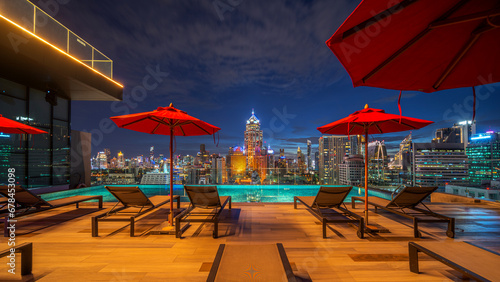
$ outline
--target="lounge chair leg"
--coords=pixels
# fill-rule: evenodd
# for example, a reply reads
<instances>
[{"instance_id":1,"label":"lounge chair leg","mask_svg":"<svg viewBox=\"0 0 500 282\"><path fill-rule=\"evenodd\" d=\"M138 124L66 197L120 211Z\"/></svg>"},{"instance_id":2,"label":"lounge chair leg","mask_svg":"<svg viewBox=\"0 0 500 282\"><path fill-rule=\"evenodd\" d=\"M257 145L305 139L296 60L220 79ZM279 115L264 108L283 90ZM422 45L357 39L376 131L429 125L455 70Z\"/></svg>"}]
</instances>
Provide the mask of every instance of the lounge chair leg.
<instances>
[{"instance_id":1,"label":"lounge chair leg","mask_svg":"<svg viewBox=\"0 0 500 282\"><path fill-rule=\"evenodd\" d=\"M448 229L446 233L449 238L454 238L455 234L455 218L450 218L450 219L448 223Z\"/></svg>"},{"instance_id":2,"label":"lounge chair leg","mask_svg":"<svg viewBox=\"0 0 500 282\"><path fill-rule=\"evenodd\" d=\"M298 197L294 196L294 209L297 209L297 198Z\"/></svg>"},{"instance_id":3,"label":"lounge chair leg","mask_svg":"<svg viewBox=\"0 0 500 282\"><path fill-rule=\"evenodd\" d=\"M180 197L178 197L177 200L177 209L180 209Z\"/></svg>"},{"instance_id":4,"label":"lounge chair leg","mask_svg":"<svg viewBox=\"0 0 500 282\"><path fill-rule=\"evenodd\" d=\"M130 217L130 237L134 237L135 235L135 219L134 217Z\"/></svg>"},{"instance_id":5,"label":"lounge chair leg","mask_svg":"<svg viewBox=\"0 0 500 282\"><path fill-rule=\"evenodd\" d=\"M102 195L99 199L99 207L98 205L99 209L101 209L103 208L103 200Z\"/></svg>"},{"instance_id":6,"label":"lounge chair leg","mask_svg":"<svg viewBox=\"0 0 500 282\"><path fill-rule=\"evenodd\" d=\"M327 238L326 234L327 228L327 220L328 219L324 218L322 220L323 237L323 239L326 239Z\"/></svg>"},{"instance_id":7,"label":"lounge chair leg","mask_svg":"<svg viewBox=\"0 0 500 282\"><path fill-rule=\"evenodd\" d=\"M229 198L229 208L227 209L231 210L232 208L232 198Z\"/></svg>"},{"instance_id":8,"label":"lounge chair leg","mask_svg":"<svg viewBox=\"0 0 500 282\"><path fill-rule=\"evenodd\" d=\"M96 217L92 217L91 220L92 236L93 237L98 237L98 218Z\"/></svg>"},{"instance_id":9,"label":"lounge chair leg","mask_svg":"<svg viewBox=\"0 0 500 282\"><path fill-rule=\"evenodd\" d=\"M214 222L214 225L213 238L218 238L218 218L217 221Z\"/></svg>"},{"instance_id":10,"label":"lounge chair leg","mask_svg":"<svg viewBox=\"0 0 500 282\"><path fill-rule=\"evenodd\" d=\"M181 223L180 217L176 217L175 220L175 230L176 238L181 238L182 234L181 232L182 232L180 227Z\"/></svg>"},{"instance_id":11,"label":"lounge chair leg","mask_svg":"<svg viewBox=\"0 0 500 282\"><path fill-rule=\"evenodd\" d=\"M409 244L409 263L410 271L414 273L419 273L418 252L418 249L412 245L410 244L411 242Z\"/></svg>"},{"instance_id":12,"label":"lounge chair leg","mask_svg":"<svg viewBox=\"0 0 500 282\"><path fill-rule=\"evenodd\" d=\"M418 220L419 219L415 218L413 220L414 238L420 238L421 236L421 235L418 229Z\"/></svg>"},{"instance_id":13,"label":"lounge chair leg","mask_svg":"<svg viewBox=\"0 0 500 282\"><path fill-rule=\"evenodd\" d=\"M351 198L352 206L353 209L355 209L355 199L353 198Z\"/></svg>"},{"instance_id":14,"label":"lounge chair leg","mask_svg":"<svg viewBox=\"0 0 500 282\"><path fill-rule=\"evenodd\" d=\"M76 203L76 208L79 208L79 202Z\"/></svg>"},{"instance_id":15,"label":"lounge chair leg","mask_svg":"<svg viewBox=\"0 0 500 282\"><path fill-rule=\"evenodd\" d=\"M360 239L363 239L364 237L364 221L362 217L359 222L359 226L358 229L357 234Z\"/></svg>"}]
</instances>

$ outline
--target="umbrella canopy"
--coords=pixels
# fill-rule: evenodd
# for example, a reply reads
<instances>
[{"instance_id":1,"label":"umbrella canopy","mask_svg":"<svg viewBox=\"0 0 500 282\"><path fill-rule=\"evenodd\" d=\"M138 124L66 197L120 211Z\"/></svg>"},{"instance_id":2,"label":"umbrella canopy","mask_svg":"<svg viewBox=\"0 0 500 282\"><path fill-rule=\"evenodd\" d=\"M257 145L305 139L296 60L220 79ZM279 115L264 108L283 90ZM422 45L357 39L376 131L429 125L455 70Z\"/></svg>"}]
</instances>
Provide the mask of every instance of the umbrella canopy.
<instances>
[{"instance_id":1,"label":"umbrella canopy","mask_svg":"<svg viewBox=\"0 0 500 282\"><path fill-rule=\"evenodd\" d=\"M401 0L391 1L363 0L326 43L347 70L355 87L360 86L371 86L389 89L404 90L414 90L428 92L461 87L471 87L500 81L500 68L497 64L500 60L500 0L451 0L445 1L423 0ZM395 4L388 7L388 3Z\"/></svg>"},{"instance_id":2,"label":"umbrella canopy","mask_svg":"<svg viewBox=\"0 0 500 282\"><path fill-rule=\"evenodd\" d=\"M170 135L170 210L169 220L172 225L173 223L173 140L173 136L185 136L212 135L221 129L189 115L185 112L175 108L171 103L169 107L160 107L153 111L127 115L111 117L118 127L151 134Z\"/></svg>"},{"instance_id":3,"label":"umbrella canopy","mask_svg":"<svg viewBox=\"0 0 500 282\"><path fill-rule=\"evenodd\" d=\"M322 133L326 134L349 135L381 134L395 132L418 129L426 126L434 122L425 120L401 116L399 115L385 113L385 110L369 108L366 104L365 109L356 112L344 118L326 125L316 128Z\"/></svg>"},{"instance_id":4,"label":"umbrella canopy","mask_svg":"<svg viewBox=\"0 0 500 282\"><path fill-rule=\"evenodd\" d=\"M326 125L317 128L322 134L353 135L365 135L365 220L368 225L368 134L379 134L404 131L422 128L434 122L430 121L402 116L398 115L385 113L385 111L380 109L371 109L366 104L364 109L356 112L344 118Z\"/></svg>"},{"instance_id":5,"label":"umbrella canopy","mask_svg":"<svg viewBox=\"0 0 500 282\"><path fill-rule=\"evenodd\" d=\"M159 107L154 111L111 117L111 118L119 127L145 133L163 135L187 136L208 135L212 135L221 129L219 128L189 115L185 112L175 108L174 108L171 103L169 107Z\"/></svg>"},{"instance_id":6,"label":"umbrella canopy","mask_svg":"<svg viewBox=\"0 0 500 282\"><path fill-rule=\"evenodd\" d=\"M20 123L4 117L0 114L0 132L14 134L38 134L47 133L47 132L30 126L22 123Z\"/></svg>"}]
</instances>

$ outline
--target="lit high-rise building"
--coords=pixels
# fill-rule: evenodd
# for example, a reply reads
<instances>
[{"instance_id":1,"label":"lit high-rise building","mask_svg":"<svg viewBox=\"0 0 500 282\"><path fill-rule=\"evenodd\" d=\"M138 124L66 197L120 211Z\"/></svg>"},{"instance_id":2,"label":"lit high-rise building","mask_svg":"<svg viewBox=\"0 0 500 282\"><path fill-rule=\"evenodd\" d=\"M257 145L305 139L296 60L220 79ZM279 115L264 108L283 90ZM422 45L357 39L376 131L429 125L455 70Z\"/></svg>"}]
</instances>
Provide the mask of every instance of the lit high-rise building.
<instances>
[{"instance_id":1,"label":"lit high-rise building","mask_svg":"<svg viewBox=\"0 0 500 282\"><path fill-rule=\"evenodd\" d=\"M339 184L346 185L351 185L358 186L363 184L364 176L364 157L361 155L351 155L344 157L343 163L339 165Z\"/></svg>"},{"instance_id":2,"label":"lit high-rise building","mask_svg":"<svg viewBox=\"0 0 500 282\"><path fill-rule=\"evenodd\" d=\"M489 184L493 180L498 180L500 173L500 133L495 133L491 131L486 133L476 134L471 137L471 141L466 149L469 165L469 183L476 186L480 186L482 184Z\"/></svg>"},{"instance_id":3,"label":"lit high-rise building","mask_svg":"<svg viewBox=\"0 0 500 282\"><path fill-rule=\"evenodd\" d=\"M467 159L462 143L413 143L413 184L419 186L435 186L456 185L466 184L468 176Z\"/></svg>"},{"instance_id":4,"label":"lit high-rise building","mask_svg":"<svg viewBox=\"0 0 500 282\"><path fill-rule=\"evenodd\" d=\"M476 133L476 121L463 121L454 124L452 128L442 128L436 130L435 137L432 141L434 143L462 143L464 148L465 149L471 140L470 137Z\"/></svg>"},{"instance_id":5,"label":"lit high-rise building","mask_svg":"<svg viewBox=\"0 0 500 282\"><path fill-rule=\"evenodd\" d=\"M117 156L117 168L119 169L123 169L125 166L125 159L123 153L120 151Z\"/></svg>"},{"instance_id":6,"label":"lit high-rise building","mask_svg":"<svg viewBox=\"0 0 500 282\"><path fill-rule=\"evenodd\" d=\"M244 139L247 158L247 168L251 170L254 168L254 161L255 151L257 147L263 145L263 133L260 129L260 122L254 113L253 108L251 117L247 120L246 125L246 129L244 133Z\"/></svg>"},{"instance_id":7,"label":"lit high-rise building","mask_svg":"<svg viewBox=\"0 0 500 282\"><path fill-rule=\"evenodd\" d=\"M150 155L149 159L152 164L154 161L154 146L151 146L150 149Z\"/></svg>"},{"instance_id":8,"label":"lit high-rise building","mask_svg":"<svg viewBox=\"0 0 500 282\"><path fill-rule=\"evenodd\" d=\"M370 183L381 184L386 180L385 173L388 168L389 159L388 158L386 146L384 141L377 141L369 142L368 147L368 169L369 181Z\"/></svg>"},{"instance_id":9,"label":"lit high-rise building","mask_svg":"<svg viewBox=\"0 0 500 282\"><path fill-rule=\"evenodd\" d=\"M308 172L313 170L312 161L312 142L309 140L307 140L307 170Z\"/></svg>"},{"instance_id":10,"label":"lit high-rise building","mask_svg":"<svg viewBox=\"0 0 500 282\"><path fill-rule=\"evenodd\" d=\"M105 152L99 152L97 155L96 160L97 158L97 165L98 169L107 169L108 167L108 160Z\"/></svg>"},{"instance_id":11,"label":"lit high-rise building","mask_svg":"<svg viewBox=\"0 0 500 282\"><path fill-rule=\"evenodd\" d=\"M351 136L350 139L346 136L324 136L319 138L319 176L320 184L339 184L339 165L343 163L345 155L355 155L359 154L358 137L356 136Z\"/></svg>"}]
</instances>

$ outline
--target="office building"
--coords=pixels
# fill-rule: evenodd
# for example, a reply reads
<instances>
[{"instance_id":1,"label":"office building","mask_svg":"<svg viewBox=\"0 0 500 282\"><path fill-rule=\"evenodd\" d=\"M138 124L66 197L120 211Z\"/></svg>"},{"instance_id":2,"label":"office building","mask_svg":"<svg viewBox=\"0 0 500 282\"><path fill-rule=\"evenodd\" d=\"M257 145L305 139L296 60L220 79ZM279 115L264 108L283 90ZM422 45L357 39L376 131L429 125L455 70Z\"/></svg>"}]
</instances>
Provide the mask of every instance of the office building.
<instances>
[{"instance_id":1,"label":"office building","mask_svg":"<svg viewBox=\"0 0 500 282\"><path fill-rule=\"evenodd\" d=\"M339 184L357 186L364 185L364 157L361 155L353 155L344 157L343 163L339 165Z\"/></svg>"},{"instance_id":2,"label":"office building","mask_svg":"<svg viewBox=\"0 0 500 282\"><path fill-rule=\"evenodd\" d=\"M252 171L254 167L254 160L255 152L257 147L262 146L263 142L263 133L260 129L260 122L254 113L254 111L252 108L252 114L250 118L246 122L246 129L244 133L244 144L246 152L247 158L247 168Z\"/></svg>"},{"instance_id":3,"label":"office building","mask_svg":"<svg viewBox=\"0 0 500 282\"><path fill-rule=\"evenodd\" d=\"M307 140L307 172L309 172L313 170L312 159L312 142L309 140Z\"/></svg>"},{"instance_id":4,"label":"office building","mask_svg":"<svg viewBox=\"0 0 500 282\"><path fill-rule=\"evenodd\" d=\"M466 154L468 158L469 168L469 184L475 186L480 186L483 184L488 185L492 182L490 181L499 179L500 167L500 134L490 131L486 133L476 134L471 137L471 141L466 150Z\"/></svg>"},{"instance_id":5,"label":"office building","mask_svg":"<svg viewBox=\"0 0 500 282\"><path fill-rule=\"evenodd\" d=\"M435 133L435 138L431 141L434 143L462 143L465 150L470 141L471 136L476 133L476 121L462 121L457 123L456 123L450 128L445 128L437 129Z\"/></svg>"},{"instance_id":6,"label":"office building","mask_svg":"<svg viewBox=\"0 0 500 282\"><path fill-rule=\"evenodd\" d=\"M117 168L120 169L126 168L125 167L125 159L123 153L120 151L117 156Z\"/></svg>"},{"instance_id":7,"label":"office building","mask_svg":"<svg viewBox=\"0 0 500 282\"><path fill-rule=\"evenodd\" d=\"M438 186L443 187L446 185L459 185L467 183L468 174L467 161L467 157L462 143L413 143L413 179L414 185L421 186Z\"/></svg>"},{"instance_id":8,"label":"office building","mask_svg":"<svg viewBox=\"0 0 500 282\"><path fill-rule=\"evenodd\" d=\"M339 171L339 165L343 163L345 155L355 155L359 154L359 149L358 136L352 136L349 138L346 136L324 136L319 138L319 178L320 184L340 184Z\"/></svg>"}]
</instances>

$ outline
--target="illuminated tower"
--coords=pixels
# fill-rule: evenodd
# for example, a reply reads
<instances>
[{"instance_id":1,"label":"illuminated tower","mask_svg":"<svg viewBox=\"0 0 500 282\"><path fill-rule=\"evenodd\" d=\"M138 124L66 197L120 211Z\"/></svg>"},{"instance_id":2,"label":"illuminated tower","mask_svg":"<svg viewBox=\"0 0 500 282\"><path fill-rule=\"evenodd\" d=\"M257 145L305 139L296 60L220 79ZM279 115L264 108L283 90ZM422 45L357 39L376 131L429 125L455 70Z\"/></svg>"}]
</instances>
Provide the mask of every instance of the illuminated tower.
<instances>
[{"instance_id":1,"label":"illuminated tower","mask_svg":"<svg viewBox=\"0 0 500 282\"><path fill-rule=\"evenodd\" d=\"M247 120L246 125L246 129L244 133L244 138L245 146L247 154L247 165L248 169L254 169L254 161L255 151L257 147L263 144L263 134L261 129L260 131L260 122L254 114L254 110L252 108L252 116Z\"/></svg>"},{"instance_id":2,"label":"illuminated tower","mask_svg":"<svg viewBox=\"0 0 500 282\"><path fill-rule=\"evenodd\" d=\"M125 166L125 161L123 153L120 151L117 156L117 168L119 169L123 169Z\"/></svg>"}]
</instances>

